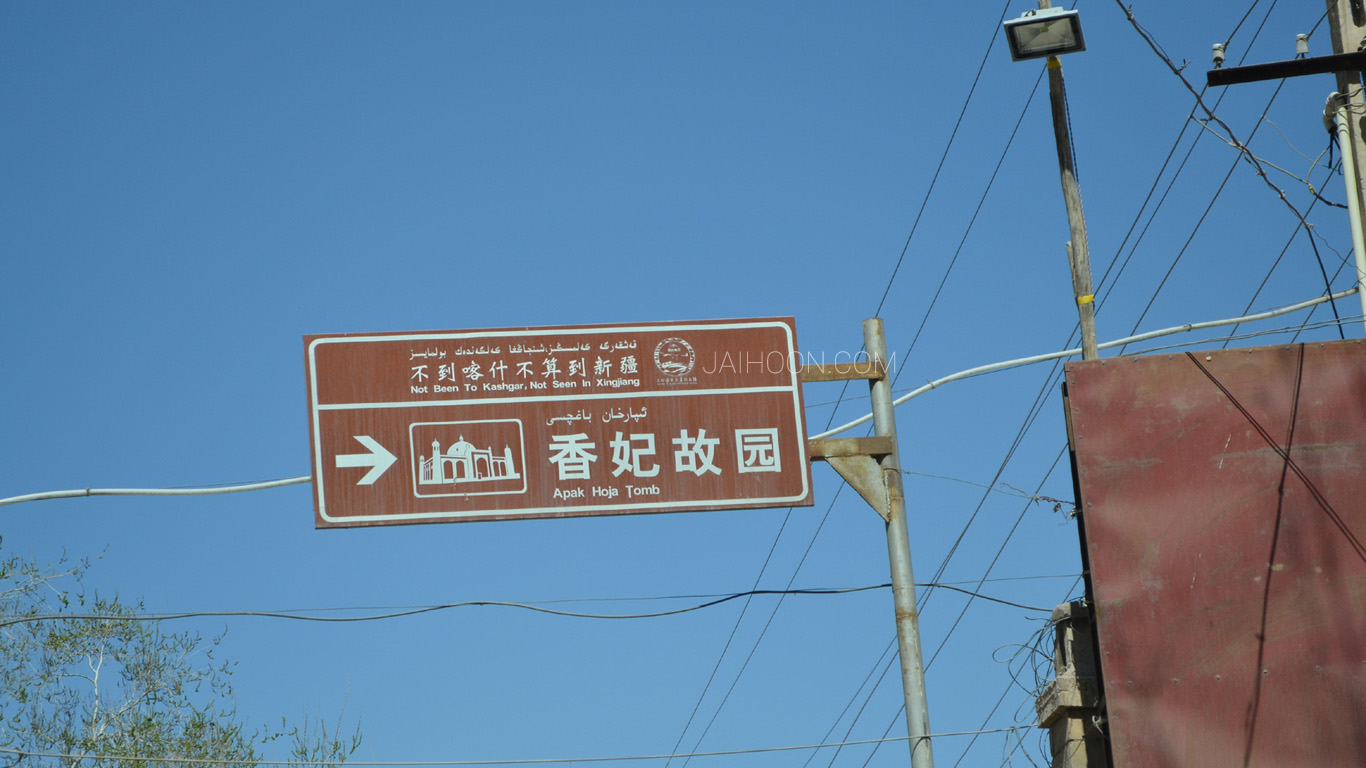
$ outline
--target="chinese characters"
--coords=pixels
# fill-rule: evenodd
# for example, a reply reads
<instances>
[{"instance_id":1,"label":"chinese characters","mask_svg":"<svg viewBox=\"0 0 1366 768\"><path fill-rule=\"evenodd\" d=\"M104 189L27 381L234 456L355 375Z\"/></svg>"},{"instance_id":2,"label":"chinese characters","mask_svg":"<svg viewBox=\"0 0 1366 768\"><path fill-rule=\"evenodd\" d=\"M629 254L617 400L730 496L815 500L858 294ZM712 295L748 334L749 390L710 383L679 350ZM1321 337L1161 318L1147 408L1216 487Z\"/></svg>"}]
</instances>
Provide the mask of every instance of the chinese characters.
<instances>
[{"instance_id":1,"label":"chinese characters","mask_svg":"<svg viewBox=\"0 0 1366 768\"><path fill-rule=\"evenodd\" d=\"M636 339L547 344L461 345L448 349L411 350L406 361L409 395L456 395L462 397L511 394L535 394L540 391L636 389L641 386Z\"/></svg>"},{"instance_id":2,"label":"chinese characters","mask_svg":"<svg viewBox=\"0 0 1366 768\"><path fill-rule=\"evenodd\" d=\"M653 432L625 432L616 429L603 448L585 432L551 436L548 446L550 463L556 467L558 481L593 479L593 463L598 461L600 454L610 456L612 478L628 474L637 478L653 478L661 473L661 460L656 451L658 442ZM717 453L722 439L708 434L706 428L699 428L694 433L685 428L667 440L672 446L672 468L675 473L695 476L720 475L724 472ZM733 429L735 473L782 472L777 428Z\"/></svg>"}]
</instances>

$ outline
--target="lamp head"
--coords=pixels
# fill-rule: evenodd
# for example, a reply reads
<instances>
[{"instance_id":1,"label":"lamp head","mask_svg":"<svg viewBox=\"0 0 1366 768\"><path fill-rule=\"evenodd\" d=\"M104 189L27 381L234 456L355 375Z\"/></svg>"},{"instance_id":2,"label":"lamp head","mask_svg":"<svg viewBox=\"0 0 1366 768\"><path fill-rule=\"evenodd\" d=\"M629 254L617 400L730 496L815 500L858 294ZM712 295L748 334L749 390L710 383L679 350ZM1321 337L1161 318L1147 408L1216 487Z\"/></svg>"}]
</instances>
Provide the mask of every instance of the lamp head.
<instances>
[{"instance_id":1,"label":"lamp head","mask_svg":"<svg viewBox=\"0 0 1366 768\"><path fill-rule=\"evenodd\" d=\"M1019 18L1003 23L1013 60L1017 61L1084 51L1085 45L1078 11L1059 8L1046 8L1028 11Z\"/></svg>"}]
</instances>

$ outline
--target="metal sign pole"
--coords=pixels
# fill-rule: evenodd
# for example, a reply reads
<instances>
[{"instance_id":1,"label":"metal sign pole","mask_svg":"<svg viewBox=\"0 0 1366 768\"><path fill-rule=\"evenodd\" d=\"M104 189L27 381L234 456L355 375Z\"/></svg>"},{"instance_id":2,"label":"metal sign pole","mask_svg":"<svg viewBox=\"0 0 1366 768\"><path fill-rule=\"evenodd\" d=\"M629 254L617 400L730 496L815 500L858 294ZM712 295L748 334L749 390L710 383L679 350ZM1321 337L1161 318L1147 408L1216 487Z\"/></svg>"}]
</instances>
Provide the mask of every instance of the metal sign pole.
<instances>
[{"instance_id":1,"label":"metal sign pole","mask_svg":"<svg viewBox=\"0 0 1366 768\"><path fill-rule=\"evenodd\" d=\"M933 768L926 689L913 575L900 466L897 451L882 456L879 462L888 493L886 525L907 724L913 768ZM875 434L896 441L896 432L889 376L869 381ZM882 319L874 318L863 322L864 343L870 359L884 371L888 371L886 346Z\"/></svg>"},{"instance_id":2,"label":"metal sign pole","mask_svg":"<svg viewBox=\"0 0 1366 768\"><path fill-rule=\"evenodd\" d=\"M933 768L926 689L901 473L898 455L887 351L882 320L875 318L863 322L864 344L869 362L802 366L801 376L803 383L861 379L869 380L875 436L862 438L822 438L809 441L810 459L825 461L886 521L891 575L912 768Z\"/></svg>"}]
</instances>

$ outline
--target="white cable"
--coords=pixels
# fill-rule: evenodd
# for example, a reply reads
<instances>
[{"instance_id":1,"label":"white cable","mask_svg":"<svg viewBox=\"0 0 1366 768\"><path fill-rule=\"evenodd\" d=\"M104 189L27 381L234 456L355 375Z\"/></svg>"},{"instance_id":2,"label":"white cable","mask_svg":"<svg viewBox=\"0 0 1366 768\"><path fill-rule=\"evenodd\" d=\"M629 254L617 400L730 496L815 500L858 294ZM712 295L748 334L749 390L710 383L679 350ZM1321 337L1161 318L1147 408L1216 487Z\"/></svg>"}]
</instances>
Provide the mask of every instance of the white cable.
<instances>
[{"instance_id":1,"label":"white cable","mask_svg":"<svg viewBox=\"0 0 1366 768\"><path fill-rule=\"evenodd\" d=\"M311 482L311 475L292 478L230 486L186 488L138 489L79 489L36 493L0 499L0 506L22 502L52 499L106 495L182 496L195 495L209 495L251 491ZM1263 320L1355 294L1358 289L1354 287L1343 291L1274 310L1228 319L1188 324L1145 333L1099 344L1098 349L1106 349L1177 333ZM1081 354L1080 347L1057 352L1004 361L969 369L932 381L893 400L893 405L898 406L922 394L949 382L1011 367L1017 367ZM822 439L838 434L870 421L873 415L869 414L846 424L810 437L810 439Z\"/></svg>"},{"instance_id":2,"label":"white cable","mask_svg":"<svg viewBox=\"0 0 1366 768\"><path fill-rule=\"evenodd\" d=\"M1172 334L1267 319L1348 296L1358 292L1354 287L1343 291L1270 311L1221 320L1186 324L1127 337L1099 344L1098 349L1107 349ZM1057 352L1004 361L969 369L932 381L893 400L893 406L898 406L913 398L949 382L1007 368L1022 366L1081 354L1080 347ZM810 437L809 439L824 439L848 430L870 421L873 417L871 413L843 425Z\"/></svg>"},{"instance_id":3,"label":"white cable","mask_svg":"<svg viewBox=\"0 0 1366 768\"><path fill-rule=\"evenodd\" d=\"M265 489L311 482L311 475L292 478L237 485L209 487L146 489L120 488L100 489L90 488L36 493L0 499L0 506L22 502L62 498L111 495L179 496L224 494Z\"/></svg>"}]
</instances>

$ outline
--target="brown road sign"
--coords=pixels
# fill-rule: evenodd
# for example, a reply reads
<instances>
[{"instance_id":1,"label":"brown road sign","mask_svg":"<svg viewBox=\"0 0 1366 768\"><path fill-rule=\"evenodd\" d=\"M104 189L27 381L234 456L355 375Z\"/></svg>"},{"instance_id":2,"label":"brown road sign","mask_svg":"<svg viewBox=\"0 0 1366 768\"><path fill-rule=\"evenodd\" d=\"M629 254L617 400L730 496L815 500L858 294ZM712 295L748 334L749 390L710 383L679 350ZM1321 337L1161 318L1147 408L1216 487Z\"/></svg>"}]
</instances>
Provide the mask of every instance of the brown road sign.
<instances>
[{"instance_id":1,"label":"brown road sign","mask_svg":"<svg viewBox=\"0 0 1366 768\"><path fill-rule=\"evenodd\" d=\"M812 505L812 497L793 319L771 319L304 337L317 528Z\"/></svg>"}]
</instances>

